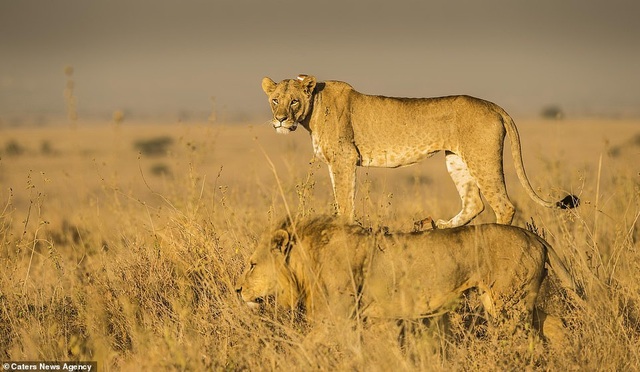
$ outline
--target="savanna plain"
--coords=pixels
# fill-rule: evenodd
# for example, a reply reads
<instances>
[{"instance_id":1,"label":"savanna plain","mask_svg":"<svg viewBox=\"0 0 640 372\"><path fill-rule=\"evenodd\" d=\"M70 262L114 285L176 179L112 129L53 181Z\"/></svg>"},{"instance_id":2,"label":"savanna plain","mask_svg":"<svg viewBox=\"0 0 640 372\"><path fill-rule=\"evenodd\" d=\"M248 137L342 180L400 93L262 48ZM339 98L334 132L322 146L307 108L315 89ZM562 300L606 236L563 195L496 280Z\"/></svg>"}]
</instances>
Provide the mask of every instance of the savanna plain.
<instances>
[{"instance_id":1,"label":"savanna plain","mask_svg":"<svg viewBox=\"0 0 640 372\"><path fill-rule=\"evenodd\" d=\"M548 342L525 327L510 337L501 336L489 325L469 325L464 303L452 314L450 332L443 333L418 323L399 338L396 334L375 332L355 323L311 325L295 314L269 306L256 312L241 302L233 289L262 233L290 214L295 217L331 212L333 199L326 165L314 160L309 135L302 129L287 136L277 135L267 123L237 124L182 122L164 125L129 121L67 121L41 126L0 126L0 360L66 360L97 361L99 370L603 370L640 370L640 163L640 121L607 119L516 120L523 145L525 168L534 187L546 199L557 199L569 192L581 198L579 209L550 211L530 201L515 176L508 144L505 149L505 171L509 193L517 209L514 226L533 224L559 254L582 291L584 303L577 305L566 299L557 311L561 336ZM376 229L384 225L393 231L411 231L414 221L427 217L448 219L459 211L460 201L446 170L442 153L419 164L401 169L358 169L357 218L361 224ZM492 212L487 208L473 223L494 222Z\"/></svg>"}]
</instances>

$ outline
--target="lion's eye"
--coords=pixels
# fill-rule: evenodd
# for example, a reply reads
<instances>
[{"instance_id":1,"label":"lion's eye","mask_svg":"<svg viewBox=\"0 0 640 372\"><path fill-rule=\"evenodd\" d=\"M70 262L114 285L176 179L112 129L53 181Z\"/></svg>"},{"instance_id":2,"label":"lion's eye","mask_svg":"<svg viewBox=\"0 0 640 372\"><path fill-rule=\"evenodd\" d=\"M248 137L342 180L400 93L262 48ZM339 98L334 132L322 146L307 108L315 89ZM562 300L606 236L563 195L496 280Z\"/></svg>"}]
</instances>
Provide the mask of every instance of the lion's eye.
<instances>
[{"instance_id":1,"label":"lion's eye","mask_svg":"<svg viewBox=\"0 0 640 372\"><path fill-rule=\"evenodd\" d=\"M254 263L250 263L250 266L249 271L253 271L254 267L255 269L256 264Z\"/></svg>"},{"instance_id":2,"label":"lion's eye","mask_svg":"<svg viewBox=\"0 0 640 372\"><path fill-rule=\"evenodd\" d=\"M299 104L299 101L296 99L295 99L291 101L291 106L295 106L295 105Z\"/></svg>"},{"instance_id":3,"label":"lion's eye","mask_svg":"<svg viewBox=\"0 0 640 372\"><path fill-rule=\"evenodd\" d=\"M279 104L278 103L278 99L272 99L272 103L275 105Z\"/></svg>"}]
</instances>

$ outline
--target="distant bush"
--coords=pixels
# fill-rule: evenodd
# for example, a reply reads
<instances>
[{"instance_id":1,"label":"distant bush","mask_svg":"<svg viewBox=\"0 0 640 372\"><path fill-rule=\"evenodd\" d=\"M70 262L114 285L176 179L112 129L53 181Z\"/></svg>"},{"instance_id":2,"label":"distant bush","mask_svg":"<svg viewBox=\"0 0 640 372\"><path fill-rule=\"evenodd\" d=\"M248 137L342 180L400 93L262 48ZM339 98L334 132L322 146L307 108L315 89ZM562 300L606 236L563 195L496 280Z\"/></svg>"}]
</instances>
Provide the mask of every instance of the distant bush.
<instances>
[{"instance_id":1,"label":"distant bush","mask_svg":"<svg viewBox=\"0 0 640 372\"><path fill-rule=\"evenodd\" d=\"M565 115L563 111L559 106L555 105L544 107L541 113L541 116L546 119L558 120L562 119L566 116Z\"/></svg>"},{"instance_id":2,"label":"distant bush","mask_svg":"<svg viewBox=\"0 0 640 372\"><path fill-rule=\"evenodd\" d=\"M617 157L621 155L623 151L627 151L635 147L640 147L640 133L637 133L636 135L630 138L626 142L611 147L608 151L609 156L613 157Z\"/></svg>"},{"instance_id":3,"label":"distant bush","mask_svg":"<svg viewBox=\"0 0 640 372\"><path fill-rule=\"evenodd\" d=\"M157 156L166 155L169 147L173 144L174 140L168 136L163 136L145 140L139 140L134 143L134 147L143 154L150 156Z\"/></svg>"},{"instance_id":4,"label":"distant bush","mask_svg":"<svg viewBox=\"0 0 640 372\"><path fill-rule=\"evenodd\" d=\"M5 154L9 155L10 156L17 156L21 155L25 152L25 148L16 141L15 140L11 140L6 143L5 148Z\"/></svg>"},{"instance_id":5,"label":"distant bush","mask_svg":"<svg viewBox=\"0 0 640 372\"><path fill-rule=\"evenodd\" d=\"M636 146L640 146L640 133L637 133L630 141L631 144Z\"/></svg>"},{"instance_id":6,"label":"distant bush","mask_svg":"<svg viewBox=\"0 0 640 372\"><path fill-rule=\"evenodd\" d=\"M168 165L161 163L160 163L153 165L151 168L151 173L156 176L170 176L172 172L171 171L170 167Z\"/></svg>"},{"instance_id":7,"label":"distant bush","mask_svg":"<svg viewBox=\"0 0 640 372\"><path fill-rule=\"evenodd\" d=\"M50 141L46 140L41 141L40 152L43 155L55 155L58 153L53 147Z\"/></svg>"}]
</instances>

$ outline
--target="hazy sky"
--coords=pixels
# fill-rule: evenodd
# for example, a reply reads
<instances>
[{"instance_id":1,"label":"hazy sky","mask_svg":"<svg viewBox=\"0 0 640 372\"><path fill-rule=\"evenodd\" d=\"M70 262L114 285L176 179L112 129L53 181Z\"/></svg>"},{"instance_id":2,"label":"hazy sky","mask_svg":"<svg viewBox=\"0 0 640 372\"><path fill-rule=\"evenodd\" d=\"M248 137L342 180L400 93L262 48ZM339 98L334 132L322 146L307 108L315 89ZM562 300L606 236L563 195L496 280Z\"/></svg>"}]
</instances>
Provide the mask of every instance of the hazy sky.
<instances>
[{"instance_id":1,"label":"hazy sky","mask_svg":"<svg viewBox=\"0 0 640 372\"><path fill-rule=\"evenodd\" d=\"M260 79L266 75L278 80L302 73L313 74L319 79L348 80L360 92L402 96L433 96L455 94L471 94L494 101L514 114L534 115L546 104L559 104L571 113L640 114L640 1L551 0L417 1L403 0L372 1L324 0L318 2L237 0L230 1L128 0L1 0L0 5L0 119L25 113L64 112L65 65L71 65L80 114L107 113L120 109L136 114L175 115L180 111L210 112L212 95L219 111L230 118L241 112L269 117L266 99L260 87Z\"/></svg>"}]
</instances>

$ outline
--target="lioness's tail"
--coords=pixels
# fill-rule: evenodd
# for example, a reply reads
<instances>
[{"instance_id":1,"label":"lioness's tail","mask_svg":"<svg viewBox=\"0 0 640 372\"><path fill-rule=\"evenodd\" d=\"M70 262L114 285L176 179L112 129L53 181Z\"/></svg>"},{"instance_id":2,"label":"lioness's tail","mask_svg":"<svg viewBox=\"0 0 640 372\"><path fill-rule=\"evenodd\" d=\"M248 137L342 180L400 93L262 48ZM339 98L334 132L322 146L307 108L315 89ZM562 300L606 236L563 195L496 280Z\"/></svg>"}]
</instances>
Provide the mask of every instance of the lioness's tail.
<instances>
[{"instance_id":1,"label":"lioness's tail","mask_svg":"<svg viewBox=\"0 0 640 372\"><path fill-rule=\"evenodd\" d=\"M501 115L503 123L510 141L514 164L518 178L529 196L538 204L548 208L555 208L568 209L577 207L580 201L578 197L574 195L568 195L558 202L552 202L546 201L539 197L534 190L531 185L526 174L522 158L521 145L519 135L513 119L502 109L498 107Z\"/></svg>"}]
</instances>

